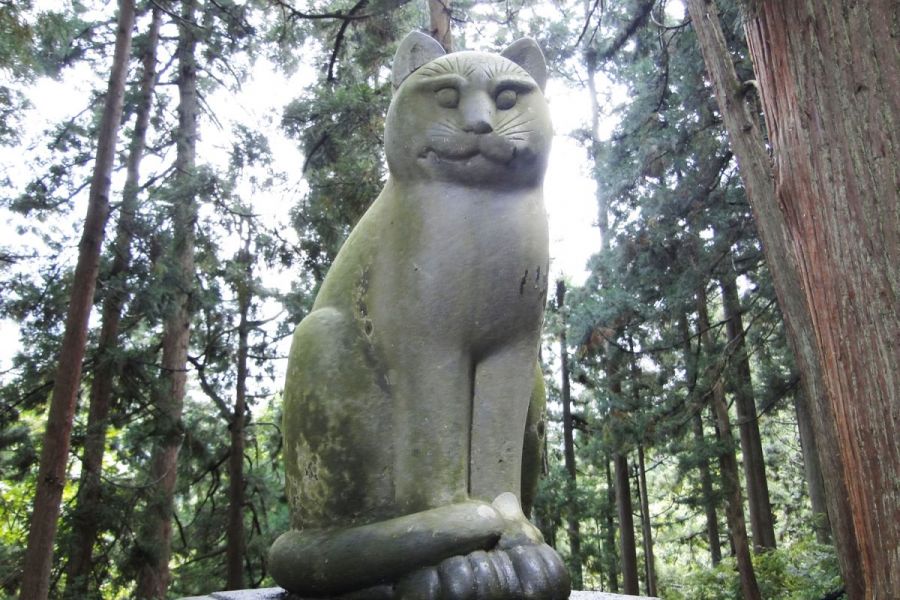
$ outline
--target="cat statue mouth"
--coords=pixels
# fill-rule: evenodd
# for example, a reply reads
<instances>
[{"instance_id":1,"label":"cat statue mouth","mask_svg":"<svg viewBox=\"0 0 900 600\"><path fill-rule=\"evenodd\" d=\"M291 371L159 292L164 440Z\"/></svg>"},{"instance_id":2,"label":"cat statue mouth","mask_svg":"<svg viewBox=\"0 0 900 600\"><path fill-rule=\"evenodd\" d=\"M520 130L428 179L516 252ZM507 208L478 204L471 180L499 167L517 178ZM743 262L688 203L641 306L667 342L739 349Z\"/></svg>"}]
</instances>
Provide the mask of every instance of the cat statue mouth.
<instances>
[{"instance_id":1,"label":"cat statue mouth","mask_svg":"<svg viewBox=\"0 0 900 600\"><path fill-rule=\"evenodd\" d=\"M505 165L509 164L515 159L526 154L525 148L521 148L508 138L494 133L483 133L463 132L452 136L437 136L432 138L429 143L419 155L419 158L432 161L445 161L459 163L467 162L479 155L494 163Z\"/></svg>"}]
</instances>

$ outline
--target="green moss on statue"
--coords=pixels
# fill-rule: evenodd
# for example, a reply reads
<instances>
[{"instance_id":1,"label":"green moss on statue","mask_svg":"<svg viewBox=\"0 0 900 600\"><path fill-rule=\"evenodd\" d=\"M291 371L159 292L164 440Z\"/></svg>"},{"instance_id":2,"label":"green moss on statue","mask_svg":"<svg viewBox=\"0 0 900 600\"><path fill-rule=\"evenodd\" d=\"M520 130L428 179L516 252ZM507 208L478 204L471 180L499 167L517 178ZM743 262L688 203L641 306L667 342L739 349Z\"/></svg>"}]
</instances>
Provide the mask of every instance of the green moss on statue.
<instances>
[{"instance_id":1,"label":"green moss on statue","mask_svg":"<svg viewBox=\"0 0 900 600\"><path fill-rule=\"evenodd\" d=\"M401 43L392 68L395 92L386 122L385 145L390 174L387 184L341 249L310 313L296 329L285 390L284 422L286 483L293 528L275 541L270 556L270 569L278 584L303 597L414 598L566 598L570 582L560 559L527 520L540 468L545 395L537 361L548 271L548 237L542 185L552 134L543 88L547 77L543 56L532 40L519 40L500 55L466 52L446 55L432 38L413 32Z\"/></svg>"}]
</instances>

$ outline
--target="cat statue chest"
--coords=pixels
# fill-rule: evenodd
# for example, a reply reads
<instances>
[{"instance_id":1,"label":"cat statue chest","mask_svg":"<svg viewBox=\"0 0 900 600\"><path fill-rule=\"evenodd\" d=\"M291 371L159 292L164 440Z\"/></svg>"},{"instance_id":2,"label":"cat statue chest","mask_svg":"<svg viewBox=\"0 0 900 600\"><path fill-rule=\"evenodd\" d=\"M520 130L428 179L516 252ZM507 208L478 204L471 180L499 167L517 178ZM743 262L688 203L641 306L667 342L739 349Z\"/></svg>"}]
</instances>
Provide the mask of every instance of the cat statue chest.
<instances>
[{"instance_id":1,"label":"cat statue chest","mask_svg":"<svg viewBox=\"0 0 900 600\"><path fill-rule=\"evenodd\" d=\"M385 147L390 173L389 182L347 243L347 252L372 257L362 272L377 283L366 292L372 296L395 296L393 303L371 302L373 306L391 306L379 319L390 332L396 316L417 323L423 331L452 341L489 347L500 337L519 334L517 323L540 322L547 288L548 252L547 222L541 187L552 136L547 106L538 84L521 66L500 56L475 52L460 52L437 58L413 72L399 84L386 119ZM407 291L397 298L395 289Z\"/></svg>"},{"instance_id":2,"label":"cat statue chest","mask_svg":"<svg viewBox=\"0 0 900 600\"><path fill-rule=\"evenodd\" d=\"M447 53L430 37L414 32L402 41L393 64L394 93L385 124L385 152L389 169L387 184L340 249L310 312L294 333L284 393L284 463L292 529L277 539L270 552L270 570L278 584L305 598L464 598L468 600L564 599L569 595L569 577L560 558L526 517L534 498L543 448L545 393L537 359L547 286L548 232L542 189L552 134L543 88L547 79L544 58L533 40L519 40L499 55L473 52Z\"/></svg>"}]
</instances>

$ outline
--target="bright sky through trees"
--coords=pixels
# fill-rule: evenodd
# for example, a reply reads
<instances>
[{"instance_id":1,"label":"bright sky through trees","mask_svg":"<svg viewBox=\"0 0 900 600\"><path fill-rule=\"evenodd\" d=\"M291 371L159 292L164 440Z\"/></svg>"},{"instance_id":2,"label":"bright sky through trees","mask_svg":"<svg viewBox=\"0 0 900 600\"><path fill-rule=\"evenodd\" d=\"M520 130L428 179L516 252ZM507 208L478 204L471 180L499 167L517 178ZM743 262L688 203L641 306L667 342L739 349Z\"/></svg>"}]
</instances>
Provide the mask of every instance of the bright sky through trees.
<instances>
[{"instance_id":1,"label":"bright sky through trees","mask_svg":"<svg viewBox=\"0 0 900 600\"><path fill-rule=\"evenodd\" d=\"M301 172L303 157L296 142L287 138L279 125L283 109L316 76L309 65L301 65L299 71L289 78L280 73L267 60L259 59L253 70L253 75L238 94L224 90L213 93L207 101L216 123L203 129L199 146L201 160L219 167L227 166L231 140L226 137L232 123L252 124L268 136L274 160L272 171L285 174L285 184L259 195L250 187L240 190L269 224L285 223L290 206L302 192L304 184ZM586 126L590 109L584 90L576 90L559 81L550 79L547 92L556 133L545 185L545 195L550 224L551 280L565 276L580 285L587 276L586 261L599 247L599 233L596 227L596 204L594 184L589 175L585 152L571 136L572 132ZM23 118L23 142L37 152L45 130L86 108L95 76L88 64L78 63L58 81L44 77L28 91L32 107ZM33 153L3 146L0 150L6 176L23 186L30 176ZM6 341L0 348L0 372L9 368L12 356L19 349L18 328L9 320L0 320L0 338ZM86 193L75 198L73 209L57 225L66 230L78 227L84 216ZM266 276L267 284L274 287L291 280L276 271ZM3 235L15 236L15 222L6 218L0 225ZM120 168L113 181L113 203L121 190L123 175ZM30 242L28 237L19 240L20 247L27 252ZM74 261L76 250L74 243L66 258ZM293 237L296 233L285 224L284 234Z\"/></svg>"}]
</instances>

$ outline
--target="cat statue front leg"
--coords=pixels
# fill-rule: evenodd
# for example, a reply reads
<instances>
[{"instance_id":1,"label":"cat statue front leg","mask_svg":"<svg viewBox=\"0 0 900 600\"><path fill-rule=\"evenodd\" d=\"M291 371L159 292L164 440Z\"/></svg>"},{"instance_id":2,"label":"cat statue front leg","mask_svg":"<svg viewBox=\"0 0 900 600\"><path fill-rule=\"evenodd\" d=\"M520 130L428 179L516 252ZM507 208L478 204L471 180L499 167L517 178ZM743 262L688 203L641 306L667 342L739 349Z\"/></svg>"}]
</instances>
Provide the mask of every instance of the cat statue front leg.
<instances>
[{"instance_id":1,"label":"cat statue front leg","mask_svg":"<svg viewBox=\"0 0 900 600\"><path fill-rule=\"evenodd\" d=\"M366 333L375 327L356 311L327 307L314 310L298 327L292 344L284 402L284 430L293 433L285 438L286 479L294 529L280 536L270 551L269 569L277 583L302 598L346 597L363 599L464 598L472 600L530 598L562 599L568 596L568 575L557 554L543 543L540 532L526 519L516 493L502 492L491 503L469 499L464 491L455 502L406 514L408 507L440 498L437 485L432 494L398 495L396 481L410 478L394 476L397 451L410 452L406 444L397 449L392 414L396 405L382 354ZM518 466L529 497L533 498L543 433L544 391L539 369L533 367L527 423L521 432L526 459ZM422 490L428 490L434 484L419 470Z\"/></svg>"}]
</instances>

